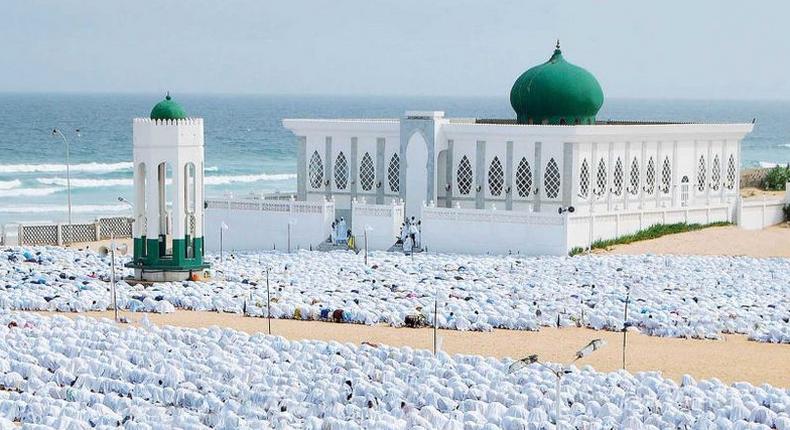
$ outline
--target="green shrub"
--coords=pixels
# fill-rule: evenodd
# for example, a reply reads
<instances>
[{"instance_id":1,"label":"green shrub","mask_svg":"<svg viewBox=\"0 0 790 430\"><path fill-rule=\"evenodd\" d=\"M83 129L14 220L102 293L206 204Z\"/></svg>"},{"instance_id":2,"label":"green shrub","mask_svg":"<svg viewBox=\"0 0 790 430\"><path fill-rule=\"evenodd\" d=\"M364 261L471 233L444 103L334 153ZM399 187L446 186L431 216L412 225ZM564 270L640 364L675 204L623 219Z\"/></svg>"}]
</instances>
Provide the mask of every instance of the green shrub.
<instances>
[{"instance_id":1,"label":"green shrub","mask_svg":"<svg viewBox=\"0 0 790 430\"><path fill-rule=\"evenodd\" d=\"M790 179L790 164L783 166L777 166L769 170L763 183L763 188L767 190L778 191L785 190L786 184Z\"/></svg>"}]
</instances>

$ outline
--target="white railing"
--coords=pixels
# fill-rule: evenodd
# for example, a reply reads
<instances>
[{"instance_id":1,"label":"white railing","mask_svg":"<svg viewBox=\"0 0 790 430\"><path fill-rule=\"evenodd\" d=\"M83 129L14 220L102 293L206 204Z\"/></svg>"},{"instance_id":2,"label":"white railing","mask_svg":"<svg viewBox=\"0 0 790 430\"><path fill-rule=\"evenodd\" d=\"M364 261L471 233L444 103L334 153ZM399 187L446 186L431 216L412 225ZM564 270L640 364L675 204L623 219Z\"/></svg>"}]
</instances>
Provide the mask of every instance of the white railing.
<instances>
[{"instance_id":1,"label":"white railing","mask_svg":"<svg viewBox=\"0 0 790 430\"><path fill-rule=\"evenodd\" d=\"M556 213L539 213L524 211L516 211L489 209L446 208L431 206L425 206L422 210L422 220L446 220L480 222L507 223L524 224L549 225L564 225L564 218Z\"/></svg>"},{"instance_id":2,"label":"white railing","mask_svg":"<svg viewBox=\"0 0 790 430\"><path fill-rule=\"evenodd\" d=\"M90 242L109 239L113 233L115 238L132 238L132 218L124 217L108 217L106 218L98 218L92 222L67 224L63 223L54 224L50 223L40 223L9 225L4 226L2 245L40 245L61 246L65 244Z\"/></svg>"}]
</instances>

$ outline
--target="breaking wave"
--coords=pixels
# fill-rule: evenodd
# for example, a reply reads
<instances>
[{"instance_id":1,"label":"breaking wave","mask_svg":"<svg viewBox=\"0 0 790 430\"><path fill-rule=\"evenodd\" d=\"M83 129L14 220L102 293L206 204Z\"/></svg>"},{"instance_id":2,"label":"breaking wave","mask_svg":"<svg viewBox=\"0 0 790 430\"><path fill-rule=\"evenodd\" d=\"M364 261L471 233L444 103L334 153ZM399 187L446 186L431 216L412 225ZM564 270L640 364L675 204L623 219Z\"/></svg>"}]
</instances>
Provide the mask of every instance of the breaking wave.
<instances>
[{"instance_id":1,"label":"breaking wave","mask_svg":"<svg viewBox=\"0 0 790 430\"><path fill-rule=\"evenodd\" d=\"M92 163L72 164L68 167L71 172L83 172L102 173L126 170L131 170L134 164L130 162L106 163L100 163L90 162ZM66 172L66 164L8 164L6 165L0 165L0 173L22 173L45 172Z\"/></svg>"},{"instance_id":2,"label":"breaking wave","mask_svg":"<svg viewBox=\"0 0 790 430\"><path fill-rule=\"evenodd\" d=\"M0 190L8 190L19 187L21 185L21 181L17 180L13 180L9 181L0 181Z\"/></svg>"}]
</instances>

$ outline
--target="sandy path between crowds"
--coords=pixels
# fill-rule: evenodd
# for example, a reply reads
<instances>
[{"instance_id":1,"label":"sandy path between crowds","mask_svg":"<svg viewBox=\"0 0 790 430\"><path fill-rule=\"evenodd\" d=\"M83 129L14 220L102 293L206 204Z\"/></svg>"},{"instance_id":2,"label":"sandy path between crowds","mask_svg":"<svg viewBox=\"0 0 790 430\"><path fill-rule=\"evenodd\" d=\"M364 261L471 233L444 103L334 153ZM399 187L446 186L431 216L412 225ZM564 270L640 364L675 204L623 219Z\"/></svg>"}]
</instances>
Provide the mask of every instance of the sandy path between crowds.
<instances>
[{"instance_id":1,"label":"sandy path between crowds","mask_svg":"<svg viewBox=\"0 0 790 430\"><path fill-rule=\"evenodd\" d=\"M632 372L657 370L678 382L685 373L698 379L715 377L725 382L747 381L753 384L767 383L780 387L790 387L790 345L768 344L748 341L745 335L729 335L718 341L653 337L631 332L628 336L627 369ZM603 349L580 361L579 365L589 364L601 371L613 371L622 367L622 333L576 328L543 328L538 332L507 330L495 330L491 332L463 332L451 330L438 330L439 336L444 339L442 348L445 352L501 357L522 357L536 352L542 360L553 362L568 362L576 351L594 338L604 338L608 343ZM433 331L429 328L420 329L398 328L381 325L373 326L307 321L272 319L272 333L293 340L307 339L332 340L357 344L363 342L428 349L432 349ZM267 319L246 317L236 314L179 310L171 314L147 314L150 321L155 324L194 328L216 326L229 327L249 333L267 332ZM86 313L57 313L70 317L84 316L112 318L112 312L90 312ZM134 324L142 317L139 313L122 312Z\"/></svg>"},{"instance_id":2,"label":"sandy path between crowds","mask_svg":"<svg viewBox=\"0 0 790 430\"><path fill-rule=\"evenodd\" d=\"M790 229L785 225L776 225L763 230L753 231L745 230L735 226L712 227L696 231L670 235L655 239L642 241L626 245L617 245L605 251L593 251L598 252L618 254L649 254L700 255L717 255L763 257L790 257Z\"/></svg>"}]
</instances>

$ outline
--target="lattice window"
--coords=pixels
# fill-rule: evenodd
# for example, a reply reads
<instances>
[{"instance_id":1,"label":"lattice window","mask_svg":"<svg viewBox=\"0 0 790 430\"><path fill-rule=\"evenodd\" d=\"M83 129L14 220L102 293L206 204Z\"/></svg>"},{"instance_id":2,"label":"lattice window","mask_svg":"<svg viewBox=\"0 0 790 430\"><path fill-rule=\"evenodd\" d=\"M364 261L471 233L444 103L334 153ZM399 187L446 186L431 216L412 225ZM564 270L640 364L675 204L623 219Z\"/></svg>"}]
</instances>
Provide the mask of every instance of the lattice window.
<instances>
[{"instance_id":1,"label":"lattice window","mask_svg":"<svg viewBox=\"0 0 790 430\"><path fill-rule=\"evenodd\" d=\"M348 184L348 174L349 172L347 160L342 150L337 156L335 161L334 168L334 173L335 187L340 190L346 189Z\"/></svg>"},{"instance_id":2,"label":"lattice window","mask_svg":"<svg viewBox=\"0 0 790 430\"><path fill-rule=\"evenodd\" d=\"M367 151L363 156L362 161L360 167L360 183L363 191L368 191L372 190L375 179L375 170L373 162L370 155Z\"/></svg>"},{"instance_id":3,"label":"lattice window","mask_svg":"<svg viewBox=\"0 0 790 430\"><path fill-rule=\"evenodd\" d=\"M388 167L388 173L387 171L388 181L390 191L395 193L399 192L399 185L400 177L399 179L400 167L400 159L398 153L394 153L391 157Z\"/></svg>"},{"instance_id":4,"label":"lattice window","mask_svg":"<svg viewBox=\"0 0 790 430\"><path fill-rule=\"evenodd\" d=\"M664 194L669 194L672 181L672 170L670 161L668 157L666 157L663 163L661 179L661 192Z\"/></svg>"},{"instance_id":5,"label":"lattice window","mask_svg":"<svg viewBox=\"0 0 790 430\"><path fill-rule=\"evenodd\" d=\"M516 186L519 197L525 198L530 196L532 192L533 180L531 166L525 157L523 156L518 165L516 175Z\"/></svg>"},{"instance_id":6,"label":"lattice window","mask_svg":"<svg viewBox=\"0 0 790 430\"><path fill-rule=\"evenodd\" d=\"M729 155L728 163L726 181L726 185L727 189L732 190L735 185L736 173L736 169L734 155Z\"/></svg>"},{"instance_id":7,"label":"lattice window","mask_svg":"<svg viewBox=\"0 0 790 430\"><path fill-rule=\"evenodd\" d=\"M544 187L547 197L553 199L557 198L559 194L560 186L560 173L556 161L552 157L547 165L546 171L544 175Z\"/></svg>"},{"instance_id":8,"label":"lattice window","mask_svg":"<svg viewBox=\"0 0 790 430\"><path fill-rule=\"evenodd\" d=\"M461 160L457 168L456 179L457 184L459 193L463 195L468 195L471 191L473 176L472 171L471 164L467 156L464 155Z\"/></svg>"},{"instance_id":9,"label":"lattice window","mask_svg":"<svg viewBox=\"0 0 790 430\"><path fill-rule=\"evenodd\" d=\"M706 164L704 156L700 156L698 164L697 177L697 190L701 192L705 190L706 180Z\"/></svg>"},{"instance_id":10,"label":"lattice window","mask_svg":"<svg viewBox=\"0 0 790 430\"><path fill-rule=\"evenodd\" d=\"M649 195L652 195L654 191L656 182L656 177L655 166L653 157L649 157L645 178L645 186L643 190Z\"/></svg>"},{"instance_id":11,"label":"lattice window","mask_svg":"<svg viewBox=\"0 0 790 430\"><path fill-rule=\"evenodd\" d=\"M612 193L619 197L622 194L624 178L623 180L623 165L622 161L619 156L616 161L614 170L613 175L613 184Z\"/></svg>"},{"instance_id":12,"label":"lattice window","mask_svg":"<svg viewBox=\"0 0 790 430\"><path fill-rule=\"evenodd\" d=\"M607 182L607 173L605 161L602 157L599 161L598 167L596 175L596 187L594 191L594 194L599 197L605 194L606 190Z\"/></svg>"},{"instance_id":13,"label":"lattice window","mask_svg":"<svg viewBox=\"0 0 790 430\"><path fill-rule=\"evenodd\" d=\"M637 159L636 160L636 156L632 161L630 172L629 190L630 194L634 195L638 194L640 182L639 177L639 167Z\"/></svg>"},{"instance_id":14,"label":"lattice window","mask_svg":"<svg viewBox=\"0 0 790 430\"><path fill-rule=\"evenodd\" d=\"M322 160L318 152L315 150L311 157L309 165L309 180L310 184L313 189L317 189L321 188L323 180L324 174L324 169Z\"/></svg>"},{"instance_id":15,"label":"lattice window","mask_svg":"<svg viewBox=\"0 0 790 430\"><path fill-rule=\"evenodd\" d=\"M579 179L579 190L578 197L585 199L588 197L590 182L590 175L588 163L586 158L584 158L580 168Z\"/></svg>"},{"instance_id":16,"label":"lattice window","mask_svg":"<svg viewBox=\"0 0 790 430\"><path fill-rule=\"evenodd\" d=\"M488 181L489 191L492 196L500 196L502 192L504 184L504 173L501 162L497 156L495 156L492 161L489 167L488 177Z\"/></svg>"},{"instance_id":17,"label":"lattice window","mask_svg":"<svg viewBox=\"0 0 790 430\"><path fill-rule=\"evenodd\" d=\"M721 175L721 171L720 160L718 155L716 155L713 161L711 175L711 180L712 182L710 186L714 190L719 190L720 186Z\"/></svg>"}]
</instances>

